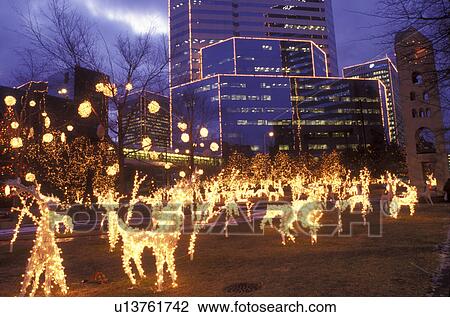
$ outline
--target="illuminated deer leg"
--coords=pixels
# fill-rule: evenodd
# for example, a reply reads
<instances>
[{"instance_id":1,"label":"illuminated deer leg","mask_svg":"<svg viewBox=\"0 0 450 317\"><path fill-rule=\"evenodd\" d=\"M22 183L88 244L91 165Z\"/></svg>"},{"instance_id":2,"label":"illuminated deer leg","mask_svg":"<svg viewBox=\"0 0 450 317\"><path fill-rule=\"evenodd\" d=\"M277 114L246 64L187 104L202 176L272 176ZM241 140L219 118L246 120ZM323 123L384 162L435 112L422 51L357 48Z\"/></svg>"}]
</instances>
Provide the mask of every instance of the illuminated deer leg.
<instances>
[{"instance_id":1,"label":"illuminated deer leg","mask_svg":"<svg viewBox=\"0 0 450 317\"><path fill-rule=\"evenodd\" d=\"M134 285L136 284L136 280L130 264L131 255L129 254L129 250L125 249L122 251L124 252L122 256L123 267L125 272L128 276L132 284Z\"/></svg>"},{"instance_id":2,"label":"illuminated deer leg","mask_svg":"<svg viewBox=\"0 0 450 317\"><path fill-rule=\"evenodd\" d=\"M156 284L158 292L162 291L162 286L164 279L164 268L165 258L162 250L154 250L154 253L156 261L155 261L157 272L156 274L157 280Z\"/></svg>"},{"instance_id":3,"label":"illuminated deer leg","mask_svg":"<svg viewBox=\"0 0 450 317\"><path fill-rule=\"evenodd\" d=\"M174 256L175 250L174 248L168 248L166 252L166 260L168 272L169 272L172 280L172 287L174 287L174 288L178 286L177 281L177 274L175 264L175 260Z\"/></svg>"},{"instance_id":4,"label":"illuminated deer leg","mask_svg":"<svg viewBox=\"0 0 450 317\"><path fill-rule=\"evenodd\" d=\"M36 270L32 279L34 278L33 283L32 289L30 293L30 297L32 297L34 296L36 292L39 287L39 283L40 277L43 272L45 268L43 265L40 269ZM26 288L24 289L25 293L26 293Z\"/></svg>"},{"instance_id":5,"label":"illuminated deer leg","mask_svg":"<svg viewBox=\"0 0 450 317\"><path fill-rule=\"evenodd\" d=\"M139 275L141 278L146 278L144 270L142 266L142 262L141 255L139 254L134 257L133 258L135 264L138 271Z\"/></svg>"}]
</instances>

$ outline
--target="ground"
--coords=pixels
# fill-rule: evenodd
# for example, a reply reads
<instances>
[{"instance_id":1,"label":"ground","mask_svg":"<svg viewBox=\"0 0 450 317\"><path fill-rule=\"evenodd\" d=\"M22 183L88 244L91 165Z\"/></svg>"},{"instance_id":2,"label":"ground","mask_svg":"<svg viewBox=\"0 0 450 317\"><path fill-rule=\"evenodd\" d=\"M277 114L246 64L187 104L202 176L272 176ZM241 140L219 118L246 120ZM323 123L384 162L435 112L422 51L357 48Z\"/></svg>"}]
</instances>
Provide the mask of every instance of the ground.
<instances>
[{"instance_id":1,"label":"ground","mask_svg":"<svg viewBox=\"0 0 450 317\"><path fill-rule=\"evenodd\" d=\"M192 262L187 255L188 235L182 235L176 254L176 264L179 277L177 289L170 288L170 277L166 275L165 290L161 293L155 293L155 272L154 259L150 251L145 252L144 262L147 278L140 280L138 285L132 287L121 266L120 246L110 254L107 238L95 234L60 240L59 245L62 249L70 296L234 296L238 295L253 296L426 296L431 290L433 274L439 266L439 244L445 242L450 226L450 205L439 204L434 206L420 205L415 216L410 217L405 210L397 220L384 218L382 237L368 237L367 228L362 225L355 226L351 237L319 236L318 245L311 245L308 236L300 235L295 244L282 245L279 235L272 229L267 229L264 235L231 235L228 239L221 235L199 235L195 257ZM18 296L22 277L32 245L32 240L21 240L16 243L14 253L9 253L8 241L0 242L0 296ZM252 283L258 289L250 293L235 292L230 285L244 282ZM82 283L83 280L90 280L95 272L102 272L109 280L108 284ZM376 221L374 215L369 221Z\"/></svg>"}]
</instances>

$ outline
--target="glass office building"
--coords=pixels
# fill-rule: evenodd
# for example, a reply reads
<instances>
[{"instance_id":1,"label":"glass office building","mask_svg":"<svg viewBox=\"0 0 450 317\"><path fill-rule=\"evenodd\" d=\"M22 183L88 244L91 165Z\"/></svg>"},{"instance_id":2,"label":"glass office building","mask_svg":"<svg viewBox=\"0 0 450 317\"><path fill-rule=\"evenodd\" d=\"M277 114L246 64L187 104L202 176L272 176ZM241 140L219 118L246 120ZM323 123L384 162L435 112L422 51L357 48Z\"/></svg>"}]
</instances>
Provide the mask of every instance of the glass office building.
<instances>
[{"instance_id":1,"label":"glass office building","mask_svg":"<svg viewBox=\"0 0 450 317\"><path fill-rule=\"evenodd\" d=\"M142 147L142 141L146 138L150 138L152 142L151 150L163 151L169 148L170 128L170 123L169 98L162 95L146 91L143 92L139 91L129 95L125 104L124 111L123 129L124 133L124 143L127 148L131 148L138 149ZM150 103L155 103L160 106L157 112L151 113L148 108Z\"/></svg>"},{"instance_id":2,"label":"glass office building","mask_svg":"<svg viewBox=\"0 0 450 317\"><path fill-rule=\"evenodd\" d=\"M397 142L400 144L404 144L404 134L403 127L400 104L398 71L396 67L388 57L386 58L361 64L351 66L343 68L343 76L346 78L371 78L378 79L382 82L386 89L387 103L386 107L387 113L388 136L390 142Z\"/></svg>"},{"instance_id":3,"label":"glass office building","mask_svg":"<svg viewBox=\"0 0 450 317\"><path fill-rule=\"evenodd\" d=\"M220 0L169 0L169 6L170 36L170 66L172 86L184 83L201 78L200 49L206 46L231 37L252 37L311 40L321 47L328 55L330 74L338 75L336 45L331 0L304 0L300 1L288 0Z\"/></svg>"},{"instance_id":4,"label":"glass office building","mask_svg":"<svg viewBox=\"0 0 450 317\"><path fill-rule=\"evenodd\" d=\"M234 150L252 154L279 150L294 152L307 151L314 155L319 155L325 151L340 150L362 146L370 146L384 141L384 128L383 123L385 104L384 90L378 80L364 79L348 79L323 76L327 63L325 55L315 44L307 41L284 41L286 40L233 38L202 49L202 79L172 88L172 124L172 146L179 151L185 151L186 144L181 141L184 123L189 119L196 132L203 127L208 129L209 135L197 142L196 153L206 155L226 155ZM219 151L214 152L206 145L212 142L219 144Z\"/></svg>"}]
</instances>

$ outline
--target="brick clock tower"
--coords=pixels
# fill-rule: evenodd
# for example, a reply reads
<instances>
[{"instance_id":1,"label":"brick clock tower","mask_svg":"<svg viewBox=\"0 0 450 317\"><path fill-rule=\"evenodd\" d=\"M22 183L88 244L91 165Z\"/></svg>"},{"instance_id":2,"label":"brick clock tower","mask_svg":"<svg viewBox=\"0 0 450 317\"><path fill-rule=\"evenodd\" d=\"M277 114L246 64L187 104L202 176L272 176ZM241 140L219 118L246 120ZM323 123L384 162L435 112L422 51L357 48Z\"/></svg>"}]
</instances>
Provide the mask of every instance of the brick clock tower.
<instances>
[{"instance_id":1,"label":"brick clock tower","mask_svg":"<svg viewBox=\"0 0 450 317\"><path fill-rule=\"evenodd\" d=\"M445 133L443 119L443 112L441 107L438 80L435 63L435 56L432 44L423 34L413 28L397 34L395 46L400 84L400 98L405 132L408 173L412 184L418 187L419 192L423 190L428 176L433 174L438 182L437 186L441 190L449 176L445 139Z\"/></svg>"}]
</instances>

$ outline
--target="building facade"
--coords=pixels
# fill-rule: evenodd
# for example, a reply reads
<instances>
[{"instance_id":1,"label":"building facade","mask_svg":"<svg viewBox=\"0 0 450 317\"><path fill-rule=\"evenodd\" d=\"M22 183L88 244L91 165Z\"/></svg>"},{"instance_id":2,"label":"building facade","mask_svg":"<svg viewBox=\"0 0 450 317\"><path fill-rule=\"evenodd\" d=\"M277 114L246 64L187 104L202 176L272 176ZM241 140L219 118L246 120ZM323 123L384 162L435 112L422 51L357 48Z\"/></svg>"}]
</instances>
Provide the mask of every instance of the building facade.
<instances>
[{"instance_id":1,"label":"building facade","mask_svg":"<svg viewBox=\"0 0 450 317\"><path fill-rule=\"evenodd\" d=\"M107 131L108 127L108 98L102 93L96 91L96 84L108 82L108 76L102 73L81 67L74 67L73 69L69 69L56 73L48 78L48 95L56 100L58 99L66 101L66 103L72 105L71 110L66 113L65 121L77 130L78 135L83 135L93 139L97 138L99 130ZM80 118L77 112L78 105L86 101L90 101L94 112L87 118Z\"/></svg>"},{"instance_id":2,"label":"building facade","mask_svg":"<svg viewBox=\"0 0 450 317\"><path fill-rule=\"evenodd\" d=\"M386 89L387 103L386 107L387 115L387 125L388 129L387 134L389 138L388 141L404 145L404 134L401 113L399 90L399 85L398 70L390 58L386 57L386 58L343 68L343 74L344 78L371 78L378 79L382 82Z\"/></svg>"},{"instance_id":3,"label":"building facade","mask_svg":"<svg viewBox=\"0 0 450 317\"><path fill-rule=\"evenodd\" d=\"M151 138L151 150L163 151L167 150L169 146L170 127L169 97L146 91L134 93L129 95L125 106L123 128L125 132L124 142L127 148L142 148L142 143L145 138Z\"/></svg>"},{"instance_id":4,"label":"building facade","mask_svg":"<svg viewBox=\"0 0 450 317\"><path fill-rule=\"evenodd\" d=\"M15 109L17 113L23 112L27 126L33 127L37 135L44 130L43 125L43 118L48 117L51 123L51 127L64 131L69 139L76 136L84 136L92 140L98 140L99 132L106 131L108 123L108 99L103 94L96 91L96 84L106 80L107 76L101 73L80 67L76 67L73 69L69 69L50 76L47 82L28 82L16 87L0 87L0 99L8 95L14 96L18 101ZM90 101L93 110L90 116L82 119L78 113L78 106L85 101ZM0 113L4 111L4 107L0 101Z\"/></svg>"},{"instance_id":5,"label":"building facade","mask_svg":"<svg viewBox=\"0 0 450 317\"><path fill-rule=\"evenodd\" d=\"M171 85L173 86L189 82L201 78L200 57L201 48L231 37L274 38L312 40L327 53L330 73L334 75L338 75L336 44L331 0L304 0L300 1L288 0L220 0L169 0L169 33Z\"/></svg>"},{"instance_id":6,"label":"building facade","mask_svg":"<svg viewBox=\"0 0 450 317\"><path fill-rule=\"evenodd\" d=\"M205 138L198 142L197 153L204 155L226 155L235 150L251 154L273 151L287 151L296 153L306 151L314 155L321 155L324 151L352 149L362 146L367 147L384 142L383 109L385 109L385 90L377 79L348 79L324 76L327 65L326 54L316 45L310 41L299 41L264 39L232 38L202 49L202 79L174 87L171 92L172 120L172 147L183 152L183 128L187 118L186 107L193 107L196 116L188 125L196 129L205 128L210 132ZM213 151L207 144L218 143L217 151Z\"/></svg>"},{"instance_id":7,"label":"building facade","mask_svg":"<svg viewBox=\"0 0 450 317\"><path fill-rule=\"evenodd\" d=\"M422 34L415 29L411 28L396 35L396 42L395 46L400 83L400 97L405 129L407 162L409 177L413 184L423 189L428 176L432 175L436 177L439 188L444 185L448 177L447 155L445 145L445 132L443 120L443 114L440 101L440 94L438 86L438 76L436 71L434 50L430 41Z\"/></svg>"}]
</instances>

